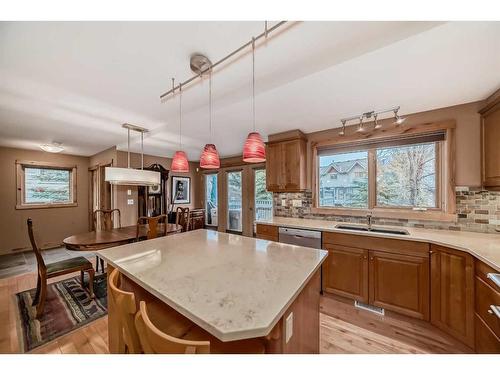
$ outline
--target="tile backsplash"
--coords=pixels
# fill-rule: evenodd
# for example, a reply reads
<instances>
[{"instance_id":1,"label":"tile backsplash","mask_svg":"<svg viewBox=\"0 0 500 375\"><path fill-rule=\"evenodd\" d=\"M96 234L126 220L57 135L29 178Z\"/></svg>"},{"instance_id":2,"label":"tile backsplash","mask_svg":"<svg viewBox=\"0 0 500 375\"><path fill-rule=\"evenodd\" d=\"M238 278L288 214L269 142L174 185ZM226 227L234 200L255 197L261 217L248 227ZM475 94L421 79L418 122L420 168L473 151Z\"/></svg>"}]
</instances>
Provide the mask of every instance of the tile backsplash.
<instances>
[{"instance_id":1,"label":"tile backsplash","mask_svg":"<svg viewBox=\"0 0 500 375\"><path fill-rule=\"evenodd\" d=\"M419 227L422 228L495 233L500 234L500 192L479 190L466 187L456 187L456 209L457 217L455 222L445 222L421 220L377 218L372 219L374 224L399 226ZM274 216L328 220L346 222L354 222L365 223L367 219L363 216L345 216L311 213L312 201L312 192L307 191L298 193L273 193Z\"/></svg>"}]
</instances>

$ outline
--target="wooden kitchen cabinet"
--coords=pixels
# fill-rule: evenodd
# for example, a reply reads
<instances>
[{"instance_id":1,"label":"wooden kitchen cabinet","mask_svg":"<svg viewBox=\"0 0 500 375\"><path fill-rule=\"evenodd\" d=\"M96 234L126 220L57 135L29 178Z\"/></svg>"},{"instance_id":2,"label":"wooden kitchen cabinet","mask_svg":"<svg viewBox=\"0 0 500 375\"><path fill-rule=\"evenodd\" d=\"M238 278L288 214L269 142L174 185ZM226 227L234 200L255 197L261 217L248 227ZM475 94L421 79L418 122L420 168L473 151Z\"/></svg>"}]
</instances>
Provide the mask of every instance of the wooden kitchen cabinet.
<instances>
[{"instance_id":1,"label":"wooden kitchen cabinet","mask_svg":"<svg viewBox=\"0 0 500 375\"><path fill-rule=\"evenodd\" d=\"M417 318L425 320L429 320L429 260L428 256L414 256L376 251L369 251L369 304Z\"/></svg>"},{"instance_id":2,"label":"wooden kitchen cabinet","mask_svg":"<svg viewBox=\"0 0 500 375\"><path fill-rule=\"evenodd\" d=\"M266 187L268 191L277 192L298 192L306 189L306 139L302 135L295 139L289 139L281 141L268 142L266 149Z\"/></svg>"},{"instance_id":3,"label":"wooden kitchen cabinet","mask_svg":"<svg viewBox=\"0 0 500 375\"><path fill-rule=\"evenodd\" d=\"M431 323L446 332L473 348L474 346L474 268L473 257L467 253L436 245L431 245Z\"/></svg>"},{"instance_id":4,"label":"wooden kitchen cabinet","mask_svg":"<svg viewBox=\"0 0 500 375\"><path fill-rule=\"evenodd\" d=\"M480 110L481 118L481 150L482 172L482 181L484 187L493 189L500 190L500 93L496 92L491 98L487 99L487 104L484 108Z\"/></svg>"},{"instance_id":5,"label":"wooden kitchen cabinet","mask_svg":"<svg viewBox=\"0 0 500 375\"><path fill-rule=\"evenodd\" d=\"M274 241L278 242L279 238L278 227L276 226L258 223L257 225L256 223L256 236L257 238L267 240Z\"/></svg>"},{"instance_id":6,"label":"wooden kitchen cabinet","mask_svg":"<svg viewBox=\"0 0 500 375\"><path fill-rule=\"evenodd\" d=\"M323 265L323 290L330 293L334 293L338 295L356 300L361 302L368 303L368 250L330 244L326 244L322 247L329 253Z\"/></svg>"}]
</instances>

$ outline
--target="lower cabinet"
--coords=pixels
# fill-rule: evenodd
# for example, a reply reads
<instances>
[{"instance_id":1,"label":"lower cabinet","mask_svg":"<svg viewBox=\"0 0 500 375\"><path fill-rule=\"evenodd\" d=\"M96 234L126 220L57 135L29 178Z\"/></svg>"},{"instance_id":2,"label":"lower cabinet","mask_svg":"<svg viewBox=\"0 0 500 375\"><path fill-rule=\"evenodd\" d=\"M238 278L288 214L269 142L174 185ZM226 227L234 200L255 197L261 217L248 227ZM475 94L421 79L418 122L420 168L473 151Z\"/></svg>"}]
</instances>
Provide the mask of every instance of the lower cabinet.
<instances>
[{"instance_id":1,"label":"lower cabinet","mask_svg":"<svg viewBox=\"0 0 500 375\"><path fill-rule=\"evenodd\" d=\"M424 257L412 256L374 251L370 251L369 254L369 304L413 317L425 320L429 320L429 261L428 257Z\"/></svg>"},{"instance_id":2,"label":"lower cabinet","mask_svg":"<svg viewBox=\"0 0 500 375\"><path fill-rule=\"evenodd\" d=\"M500 340L478 314L475 314L475 349L476 353L487 354L496 354L500 353Z\"/></svg>"},{"instance_id":3,"label":"lower cabinet","mask_svg":"<svg viewBox=\"0 0 500 375\"><path fill-rule=\"evenodd\" d=\"M431 323L446 332L473 348L474 346L474 260L472 256L464 252L431 244Z\"/></svg>"},{"instance_id":4,"label":"lower cabinet","mask_svg":"<svg viewBox=\"0 0 500 375\"><path fill-rule=\"evenodd\" d=\"M277 242L279 240L278 227L272 225L262 224L258 223L260 224L256 224L256 237L260 239L268 240Z\"/></svg>"},{"instance_id":5,"label":"lower cabinet","mask_svg":"<svg viewBox=\"0 0 500 375\"><path fill-rule=\"evenodd\" d=\"M334 293L344 297L355 299L361 302L368 303L368 250L353 248L337 245L325 244L324 249L328 250L329 254L323 265L323 290L330 293Z\"/></svg>"}]
</instances>

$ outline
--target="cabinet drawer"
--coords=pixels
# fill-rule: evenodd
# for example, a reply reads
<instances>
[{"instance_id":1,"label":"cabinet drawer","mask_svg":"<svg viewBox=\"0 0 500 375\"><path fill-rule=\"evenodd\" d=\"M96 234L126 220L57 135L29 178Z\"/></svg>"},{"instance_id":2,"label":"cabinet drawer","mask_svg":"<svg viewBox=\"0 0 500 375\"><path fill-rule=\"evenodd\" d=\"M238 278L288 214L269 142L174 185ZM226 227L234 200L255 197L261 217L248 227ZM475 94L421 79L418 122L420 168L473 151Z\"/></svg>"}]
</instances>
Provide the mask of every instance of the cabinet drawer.
<instances>
[{"instance_id":1,"label":"cabinet drawer","mask_svg":"<svg viewBox=\"0 0 500 375\"><path fill-rule=\"evenodd\" d=\"M484 263L476 259L475 264L475 275L480 278L487 284L495 290L500 293L500 287L495 284L491 279L489 279L487 275L490 273L496 274L500 274L500 272L495 270L491 267Z\"/></svg>"},{"instance_id":2,"label":"cabinet drawer","mask_svg":"<svg viewBox=\"0 0 500 375\"><path fill-rule=\"evenodd\" d=\"M274 241L278 241L278 228L279 227L270 225L262 224L257 224L256 227L256 233L258 238Z\"/></svg>"},{"instance_id":3,"label":"cabinet drawer","mask_svg":"<svg viewBox=\"0 0 500 375\"><path fill-rule=\"evenodd\" d=\"M489 327L497 336L500 336L500 319L491 311L490 306L493 305L500 306L500 293L493 289L480 278L476 276L475 285L475 308L476 312Z\"/></svg>"},{"instance_id":4,"label":"cabinet drawer","mask_svg":"<svg viewBox=\"0 0 500 375\"><path fill-rule=\"evenodd\" d=\"M326 244L340 245L365 249L375 250L400 254L425 257L429 257L429 244L427 243L413 241L392 239L360 235L354 235L341 233L323 232L323 243Z\"/></svg>"},{"instance_id":5,"label":"cabinet drawer","mask_svg":"<svg viewBox=\"0 0 500 375\"><path fill-rule=\"evenodd\" d=\"M475 349L477 353L486 354L495 354L500 353L500 340L481 318L477 313L475 316Z\"/></svg>"}]
</instances>

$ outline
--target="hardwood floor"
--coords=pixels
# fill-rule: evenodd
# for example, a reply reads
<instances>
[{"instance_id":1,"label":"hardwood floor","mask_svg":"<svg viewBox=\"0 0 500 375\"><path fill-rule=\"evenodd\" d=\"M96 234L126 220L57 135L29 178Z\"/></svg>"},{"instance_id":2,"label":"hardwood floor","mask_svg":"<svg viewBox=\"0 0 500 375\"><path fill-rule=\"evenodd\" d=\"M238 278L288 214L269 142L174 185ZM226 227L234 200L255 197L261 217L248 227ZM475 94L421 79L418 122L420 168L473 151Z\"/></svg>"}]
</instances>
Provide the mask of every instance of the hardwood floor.
<instances>
[{"instance_id":1,"label":"hardwood floor","mask_svg":"<svg viewBox=\"0 0 500 375\"><path fill-rule=\"evenodd\" d=\"M357 309L350 304L328 297L322 297L321 301L320 334L320 353L463 353L472 352L469 348L436 329L428 324L408 318L402 319L390 316L381 317L371 313ZM34 272L0 279L0 353L20 353L20 346L18 332L15 294L20 291L34 288L36 283L36 276ZM54 354L77 353L108 353L107 317L104 317L32 351L32 353L49 353ZM61 278L70 277L66 275Z\"/></svg>"}]
</instances>

